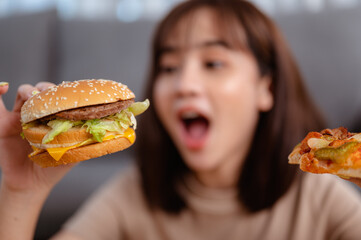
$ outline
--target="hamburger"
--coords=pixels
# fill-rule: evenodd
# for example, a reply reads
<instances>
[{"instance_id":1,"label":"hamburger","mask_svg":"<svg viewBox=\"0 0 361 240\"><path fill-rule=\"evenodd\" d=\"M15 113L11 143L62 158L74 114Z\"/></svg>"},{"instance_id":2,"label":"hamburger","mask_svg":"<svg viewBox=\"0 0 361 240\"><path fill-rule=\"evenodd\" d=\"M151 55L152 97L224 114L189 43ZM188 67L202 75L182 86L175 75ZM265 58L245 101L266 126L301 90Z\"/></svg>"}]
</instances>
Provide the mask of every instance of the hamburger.
<instances>
[{"instance_id":1,"label":"hamburger","mask_svg":"<svg viewBox=\"0 0 361 240\"><path fill-rule=\"evenodd\" d=\"M82 161L123 150L131 146L135 142L136 116L148 109L149 101L139 102L134 102L135 94L125 85L111 80L97 79L88 79L69 82L64 82L59 85L51 87L42 92L35 92L24 104L21 109L21 119L24 137L33 148L33 152L29 154L29 158L40 166L45 167L55 166Z\"/></svg>"}]
</instances>

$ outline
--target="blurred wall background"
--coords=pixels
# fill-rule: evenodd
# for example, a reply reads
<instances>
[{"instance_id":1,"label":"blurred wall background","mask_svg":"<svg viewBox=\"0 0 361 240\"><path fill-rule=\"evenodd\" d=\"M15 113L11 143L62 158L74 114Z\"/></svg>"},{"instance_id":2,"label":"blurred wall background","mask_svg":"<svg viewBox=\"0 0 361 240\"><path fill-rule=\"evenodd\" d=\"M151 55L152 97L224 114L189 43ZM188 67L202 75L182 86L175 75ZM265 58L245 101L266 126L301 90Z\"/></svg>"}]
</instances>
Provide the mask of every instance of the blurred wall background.
<instances>
[{"instance_id":1,"label":"blurred wall background","mask_svg":"<svg viewBox=\"0 0 361 240\"><path fill-rule=\"evenodd\" d=\"M138 100L142 100L143 83L147 74L150 41L156 23L169 9L180 1L175 0L0 0L0 81L10 82L10 92L3 97L7 107L11 110L17 87L24 82L34 84L40 81L50 81L56 83L87 78L107 78L123 82L133 89ZM275 19L281 28L299 64L309 90L318 105L323 111L329 122L329 127L345 126L352 130L361 130L361 32L358 27L361 22L361 0L254 0L253 2ZM132 161L132 148L125 151L101 158L105 161L90 160L78 165L56 186L45 205L40 217L35 239L48 239L90 194L110 177Z\"/></svg>"}]
</instances>

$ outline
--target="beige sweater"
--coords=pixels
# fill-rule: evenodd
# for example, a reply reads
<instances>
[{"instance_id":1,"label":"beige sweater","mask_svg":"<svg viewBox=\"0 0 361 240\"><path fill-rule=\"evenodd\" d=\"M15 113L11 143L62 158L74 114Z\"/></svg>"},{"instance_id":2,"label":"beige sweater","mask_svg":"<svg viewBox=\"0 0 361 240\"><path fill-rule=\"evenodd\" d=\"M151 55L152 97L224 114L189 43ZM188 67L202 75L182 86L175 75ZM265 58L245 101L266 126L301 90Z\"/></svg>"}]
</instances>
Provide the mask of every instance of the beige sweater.
<instances>
[{"instance_id":1,"label":"beige sweater","mask_svg":"<svg viewBox=\"0 0 361 240\"><path fill-rule=\"evenodd\" d=\"M361 199L359 194L345 181L331 175L318 175L306 174L302 181L296 182L292 187L271 209L267 209L255 214L248 214L237 202L235 189L209 189L190 176L182 187L182 192L185 196L190 206L179 215L170 215L166 213L150 211L147 207L141 192L139 177L135 168L131 167L112 180L96 194L87 203L63 228L87 240L96 239L147 239L154 240L165 239L184 240L203 239L212 240L225 239L229 240L238 239L300 240L321 239L361 239Z\"/></svg>"}]
</instances>

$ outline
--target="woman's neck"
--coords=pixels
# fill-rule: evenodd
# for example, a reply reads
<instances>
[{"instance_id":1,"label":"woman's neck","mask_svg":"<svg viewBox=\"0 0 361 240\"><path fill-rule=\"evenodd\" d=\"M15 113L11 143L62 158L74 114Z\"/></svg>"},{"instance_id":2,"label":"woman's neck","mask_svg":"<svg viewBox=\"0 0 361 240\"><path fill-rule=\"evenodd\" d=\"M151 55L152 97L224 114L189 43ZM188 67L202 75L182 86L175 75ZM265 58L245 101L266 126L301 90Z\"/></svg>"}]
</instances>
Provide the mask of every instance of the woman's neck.
<instances>
[{"instance_id":1,"label":"woman's neck","mask_svg":"<svg viewBox=\"0 0 361 240\"><path fill-rule=\"evenodd\" d=\"M208 187L215 188L231 188L236 187L239 179L239 173L238 168L236 169L229 169L228 171L225 169L218 169L213 171L201 172L196 172L195 175L198 180L204 185Z\"/></svg>"}]
</instances>

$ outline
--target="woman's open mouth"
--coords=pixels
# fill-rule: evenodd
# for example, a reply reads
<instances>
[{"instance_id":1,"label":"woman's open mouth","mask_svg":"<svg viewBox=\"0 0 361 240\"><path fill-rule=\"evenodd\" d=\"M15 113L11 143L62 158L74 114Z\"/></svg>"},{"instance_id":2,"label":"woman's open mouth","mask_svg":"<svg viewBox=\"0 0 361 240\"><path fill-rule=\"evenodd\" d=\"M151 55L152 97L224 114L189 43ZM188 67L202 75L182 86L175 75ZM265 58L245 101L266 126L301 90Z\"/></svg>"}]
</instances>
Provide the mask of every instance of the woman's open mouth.
<instances>
[{"instance_id":1,"label":"woman's open mouth","mask_svg":"<svg viewBox=\"0 0 361 240\"><path fill-rule=\"evenodd\" d=\"M193 150L201 149L205 144L207 139L210 126L210 122L208 118L200 113L195 111L185 111L180 114L180 120L182 127L182 139L187 147Z\"/></svg>"}]
</instances>

